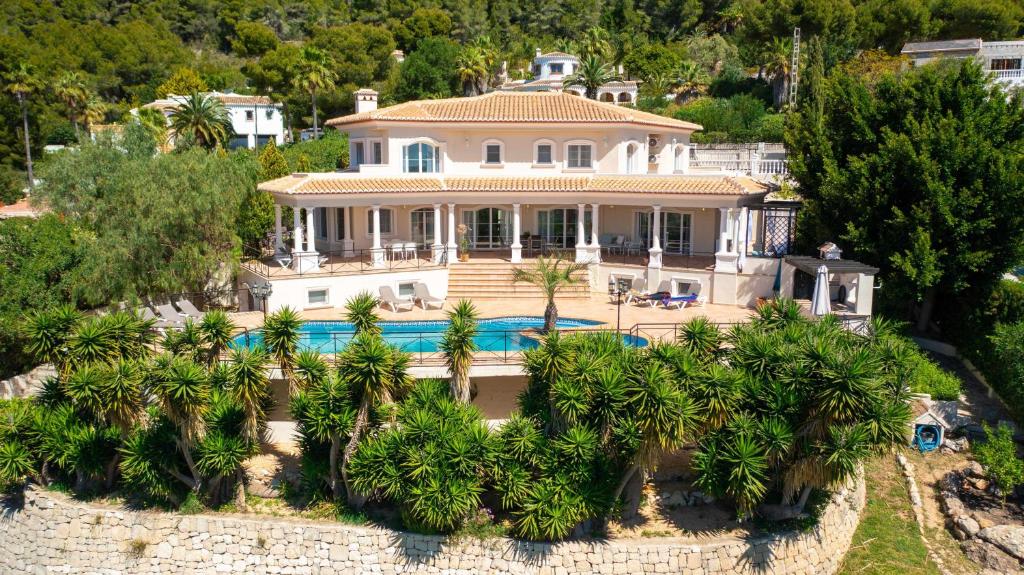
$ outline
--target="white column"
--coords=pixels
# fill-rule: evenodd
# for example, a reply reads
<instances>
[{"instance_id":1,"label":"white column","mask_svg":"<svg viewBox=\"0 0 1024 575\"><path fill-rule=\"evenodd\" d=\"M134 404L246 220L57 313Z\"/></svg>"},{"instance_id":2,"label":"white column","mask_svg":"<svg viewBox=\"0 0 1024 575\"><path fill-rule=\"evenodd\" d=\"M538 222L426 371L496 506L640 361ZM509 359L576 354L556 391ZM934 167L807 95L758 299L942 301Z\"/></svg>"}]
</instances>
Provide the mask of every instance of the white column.
<instances>
[{"instance_id":1,"label":"white column","mask_svg":"<svg viewBox=\"0 0 1024 575\"><path fill-rule=\"evenodd\" d=\"M443 249L442 242L442 228L441 207L441 203L434 203L433 209L434 241L432 247L432 259L435 264L440 263Z\"/></svg>"},{"instance_id":2,"label":"white column","mask_svg":"<svg viewBox=\"0 0 1024 575\"><path fill-rule=\"evenodd\" d=\"M599 216L600 204L596 203L591 203L592 218L591 241L591 263L599 263L601 260L601 249L599 233Z\"/></svg>"},{"instance_id":3,"label":"white column","mask_svg":"<svg viewBox=\"0 0 1024 575\"><path fill-rule=\"evenodd\" d=\"M684 144L682 147L682 155L681 170L683 174L688 174L690 171L690 158L691 144Z\"/></svg>"},{"instance_id":4,"label":"white column","mask_svg":"<svg viewBox=\"0 0 1024 575\"><path fill-rule=\"evenodd\" d=\"M749 240L748 236L749 230L749 215L748 208L744 207L738 210L736 240L735 246L738 253L738 258L737 263L739 271L742 271L746 261L746 254Z\"/></svg>"},{"instance_id":5,"label":"white column","mask_svg":"<svg viewBox=\"0 0 1024 575\"><path fill-rule=\"evenodd\" d=\"M315 208L306 208L306 252L316 252L315 241L316 233L315 224Z\"/></svg>"},{"instance_id":6,"label":"white column","mask_svg":"<svg viewBox=\"0 0 1024 575\"><path fill-rule=\"evenodd\" d=\"M449 264L455 261L457 257L456 224L456 211L454 203L447 203L448 210L447 215L447 260Z\"/></svg>"},{"instance_id":7,"label":"white column","mask_svg":"<svg viewBox=\"0 0 1024 575\"><path fill-rule=\"evenodd\" d=\"M729 209L724 207L719 209L720 211L720 219L719 228L720 236L718 249L718 253L729 253L729 248L728 242L729 238Z\"/></svg>"},{"instance_id":8,"label":"white column","mask_svg":"<svg viewBox=\"0 0 1024 575\"><path fill-rule=\"evenodd\" d=\"M300 207L293 207L293 252L298 253L303 251L302 230L300 222L301 220Z\"/></svg>"},{"instance_id":9,"label":"white column","mask_svg":"<svg viewBox=\"0 0 1024 575\"><path fill-rule=\"evenodd\" d=\"M715 272L734 274L738 271L737 266L738 255L735 250L737 241L730 247L730 239L734 230L730 230L730 223L733 219L733 209L722 207L720 211L720 230L719 248L715 255L716 257ZM732 281L732 289L721 288L716 287L716 296L715 301L718 303L735 302L735 281Z\"/></svg>"},{"instance_id":10,"label":"white column","mask_svg":"<svg viewBox=\"0 0 1024 575\"><path fill-rule=\"evenodd\" d=\"M587 252L587 245L585 239L585 228L584 224L585 210L585 204L579 202L577 214L577 223L576 254L575 261L578 263L586 263L589 259L589 255Z\"/></svg>"},{"instance_id":11,"label":"white column","mask_svg":"<svg viewBox=\"0 0 1024 575\"><path fill-rule=\"evenodd\" d=\"M384 251L381 246L380 221L380 205L372 205L372 235L371 260L373 267L383 267L385 263L384 260Z\"/></svg>"},{"instance_id":12,"label":"white column","mask_svg":"<svg viewBox=\"0 0 1024 575\"><path fill-rule=\"evenodd\" d=\"M649 249L649 257L648 268L653 269L660 269L662 266L662 252L660 235L661 235L661 205L653 205L652 237L651 246ZM649 283L648 288L652 290L657 288ZM649 279L657 274L648 273Z\"/></svg>"},{"instance_id":13,"label":"white column","mask_svg":"<svg viewBox=\"0 0 1024 575\"><path fill-rule=\"evenodd\" d=\"M254 134L249 134L247 137L247 147L250 149L255 149L257 140L256 139L256 135Z\"/></svg>"},{"instance_id":14,"label":"white column","mask_svg":"<svg viewBox=\"0 0 1024 575\"><path fill-rule=\"evenodd\" d=\"M521 217L520 204L516 203L512 205L513 209L513 225L511 251L511 263L521 263L522 259L522 247L520 239L521 231Z\"/></svg>"},{"instance_id":15,"label":"white column","mask_svg":"<svg viewBox=\"0 0 1024 575\"><path fill-rule=\"evenodd\" d=\"M284 252L286 248L283 241L282 209L280 204L275 203L274 207L275 215L275 251L280 252Z\"/></svg>"},{"instance_id":16,"label":"white column","mask_svg":"<svg viewBox=\"0 0 1024 575\"><path fill-rule=\"evenodd\" d=\"M354 254L354 243L352 231L352 218L354 215L354 211L351 207L347 207L342 209L344 210L344 233L343 248L345 257L352 257Z\"/></svg>"}]
</instances>

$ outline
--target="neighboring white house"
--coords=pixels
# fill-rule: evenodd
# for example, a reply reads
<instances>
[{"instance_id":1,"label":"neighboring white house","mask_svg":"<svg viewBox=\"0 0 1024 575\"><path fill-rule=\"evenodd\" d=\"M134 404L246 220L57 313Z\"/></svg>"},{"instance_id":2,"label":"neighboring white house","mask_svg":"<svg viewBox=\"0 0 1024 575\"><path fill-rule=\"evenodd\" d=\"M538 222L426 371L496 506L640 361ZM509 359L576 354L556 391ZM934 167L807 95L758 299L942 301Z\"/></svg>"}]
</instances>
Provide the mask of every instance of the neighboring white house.
<instances>
[{"instance_id":1,"label":"neighboring white house","mask_svg":"<svg viewBox=\"0 0 1024 575\"><path fill-rule=\"evenodd\" d=\"M273 103L268 97L216 92L206 92L201 95L215 98L224 104L230 116L234 134L228 144L229 149L245 147L252 149L263 146L272 139L279 145L284 144L286 132L280 104ZM165 98L156 100L142 106L146 108L159 109L168 119L169 126L172 112L186 100L185 96L170 94ZM173 133L170 137L173 148Z\"/></svg>"},{"instance_id":2,"label":"neighboring white house","mask_svg":"<svg viewBox=\"0 0 1024 575\"><path fill-rule=\"evenodd\" d=\"M940 41L907 43L900 53L910 58L913 64L918 65L925 64L940 59L955 59L974 58L978 60L986 71L994 76L995 80L1010 87L1024 87L1024 40L1002 41L984 41L980 39L960 39Z\"/></svg>"},{"instance_id":3,"label":"neighboring white house","mask_svg":"<svg viewBox=\"0 0 1024 575\"><path fill-rule=\"evenodd\" d=\"M499 89L509 91L563 91L564 78L576 73L581 61L575 56L562 52L543 53L538 49L531 68L533 78L529 80L519 80L505 83ZM597 96L598 101L619 104L635 104L638 96L638 85L636 81L617 81L608 83L599 88ZM585 91L582 86L572 86L564 89L567 93L583 96Z\"/></svg>"},{"instance_id":4,"label":"neighboring white house","mask_svg":"<svg viewBox=\"0 0 1024 575\"><path fill-rule=\"evenodd\" d=\"M355 293L388 285L400 296L411 292L413 282L425 282L436 297L449 294L449 273L460 296L469 288L453 279L475 265L474 260L521 262L542 253L559 252L589 265L592 291L644 278L647 290L665 286L673 293L699 292L715 304L752 305L758 297L770 297L780 285L781 257L787 254L794 239L794 203L771 200L768 186L733 171L695 170L690 167L690 136L699 125L563 93L499 91L476 97L418 101L377 109L377 92L366 89L356 92L356 113L327 121L326 125L349 134L350 167L340 172L294 174L263 183L258 187L272 195L277 206L274 238L265 256L243 263L239 285L273 285L268 309L289 305L298 309L341 306ZM850 309L857 314L856 294L871 293L868 279L848 287ZM516 288L486 277L494 286L476 285L482 293L513 293ZM467 263L456 261L468 246L475 258ZM282 207L291 207L293 221L282 222ZM783 293L793 285L783 277Z\"/></svg>"}]
</instances>

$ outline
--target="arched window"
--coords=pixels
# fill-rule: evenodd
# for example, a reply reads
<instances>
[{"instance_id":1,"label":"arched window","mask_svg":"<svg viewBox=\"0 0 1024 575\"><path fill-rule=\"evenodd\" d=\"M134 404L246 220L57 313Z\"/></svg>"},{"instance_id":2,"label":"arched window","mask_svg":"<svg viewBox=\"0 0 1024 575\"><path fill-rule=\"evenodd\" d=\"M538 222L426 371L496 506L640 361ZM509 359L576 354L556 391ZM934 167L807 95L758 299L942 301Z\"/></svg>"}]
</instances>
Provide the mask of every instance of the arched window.
<instances>
[{"instance_id":1,"label":"arched window","mask_svg":"<svg viewBox=\"0 0 1024 575\"><path fill-rule=\"evenodd\" d=\"M626 150L626 174L632 174L637 172L637 166L638 146L634 143L628 143Z\"/></svg>"},{"instance_id":2,"label":"arched window","mask_svg":"<svg viewBox=\"0 0 1024 575\"><path fill-rule=\"evenodd\" d=\"M620 103L628 104L632 102L631 95L627 92L623 92L618 94L617 100Z\"/></svg>"},{"instance_id":3,"label":"arched window","mask_svg":"<svg viewBox=\"0 0 1024 575\"><path fill-rule=\"evenodd\" d=\"M421 142L408 145L403 148L403 171L410 173L434 173L440 171L440 151L438 147L428 143Z\"/></svg>"},{"instance_id":4,"label":"arched window","mask_svg":"<svg viewBox=\"0 0 1024 575\"><path fill-rule=\"evenodd\" d=\"M600 94L599 99L600 101L605 102L614 103L614 95L608 92L607 92Z\"/></svg>"}]
</instances>

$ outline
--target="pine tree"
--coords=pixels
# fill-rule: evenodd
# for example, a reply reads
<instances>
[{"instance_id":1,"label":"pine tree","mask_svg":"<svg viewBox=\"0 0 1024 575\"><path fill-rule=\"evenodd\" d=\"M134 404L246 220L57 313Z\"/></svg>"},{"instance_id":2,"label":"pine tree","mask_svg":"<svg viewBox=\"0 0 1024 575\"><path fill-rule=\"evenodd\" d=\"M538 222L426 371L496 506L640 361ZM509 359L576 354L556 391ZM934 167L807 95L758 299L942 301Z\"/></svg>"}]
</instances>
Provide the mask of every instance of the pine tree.
<instances>
[{"instance_id":1,"label":"pine tree","mask_svg":"<svg viewBox=\"0 0 1024 575\"><path fill-rule=\"evenodd\" d=\"M271 140L266 145L261 152L259 156L260 172L260 178L262 181L269 180L285 176L291 172L287 160L281 152L276 146L275 142Z\"/></svg>"}]
</instances>

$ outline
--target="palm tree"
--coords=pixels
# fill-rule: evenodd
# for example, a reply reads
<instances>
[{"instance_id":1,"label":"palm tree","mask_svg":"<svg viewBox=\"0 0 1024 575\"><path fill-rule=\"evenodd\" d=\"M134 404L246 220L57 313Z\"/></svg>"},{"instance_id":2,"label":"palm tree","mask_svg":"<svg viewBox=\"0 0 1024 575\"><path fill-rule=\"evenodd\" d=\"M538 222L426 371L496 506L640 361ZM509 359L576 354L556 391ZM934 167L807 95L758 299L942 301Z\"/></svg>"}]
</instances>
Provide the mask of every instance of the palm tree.
<instances>
[{"instance_id":1,"label":"palm tree","mask_svg":"<svg viewBox=\"0 0 1024 575\"><path fill-rule=\"evenodd\" d=\"M583 86L587 99L596 99L599 88L607 83L620 80L619 76L613 72L612 68L594 54L582 60L575 73L563 79L563 88L569 88L573 86Z\"/></svg>"},{"instance_id":2,"label":"palm tree","mask_svg":"<svg viewBox=\"0 0 1024 575\"><path fill-rule=\"evenodd\" d=\"M460 53L456 61L457 72L459 79L462 84L464 96L475 96L485 92L490 73L490 68L487 62L487 57L483 49L475 46L469 46Z\"/></svg>"},{"instance_id":3,"label":"palm tree","mask_svg":"<svg viewBox=\"0 0 1024 575\"><path fill-rule=\"evenodd\" d=\"M28 98L41 87L42 83L36 75L34 68L30 65L22 62L4 77L6 91L14 95L19 104L21 110L26 158L26 164L29 186L29 190L34 190L34 179L28 118Z\"/></svg>"},{"instance_id":4,"label":"palm tree","mask_svg":"<svg viewBox=\"0 0 1024 575\"><path fill-rule=\"evenodd\" d=\"M408 357L392 346L388 345L378 333L364 332L356 335L339 359L339 376L349 388L352 395L359 405L348 443L344 451L342 465L342 476L347 492L349 504L359 508L365 499L355 491L348 475L348 463L370 423L369 419L372 411L381 406L390 403L415 381L407 373ZM335 491L335 497L341 495Z\"/></svg>"},{"instance_id":5,"label":"palm tree","mask_svg":"<svg viewBox=\"0 0 1024 575\"><path fill-rule=\"evenodd\" d=\"M54 87L54 93L67 110L70 120L74 126L76 138L80 137L79 120L88 96L88 91L80 74L75 71L64 71L58 79Z\"/></svg>"},{"instance_id":6,"label":"palm tree","mask_svg":"<svg viewBox=\"0 0 1024 575\"><path fill-rule=\"evenodd\" d=\"M297 73L294 78L294 86L298 89L308 93L311 99L314 139L319 138L316 96L317 92L334 88L337 77L335 70L335 63L330 56L318 48L311 46L305 46L302 51Z\"/></svg>"},{"instance_id":7,"label":"palm tree","mask_svg":"<svg viewBox=\"0 0 1024 575\"><path fill-rule=\"evenodd\" d=\"M51 310L35 312L27 316L24 322L23 333L27 341L25 350L39 363L52 363L62 377L66 377L69 373L71 363L68 351L68 343L74 331L82 321L83 315L70 305L64 305Z\"/></svg>"},{"instance_id":8,"label":"palm tree","mask_svg":"<svg viewBox=\"0 0 1024 575\"><path fill-rule=\"evenodd\" d=\"M242 348L233 348L229 362L229 382L228 393L232 401L240 407L244 416L241 432L242 438L254 451L262 439L266 428L267 410L271 402L271 396L269 390L269 379L265 368L268 358L262 346L254 349ZM244 468L241 464L233 466L235 472L236 500L241 508L245 508Z\"/></svg>"},{"instance_id":9,"label":"palm tree","mask_svg":"<svg viewBox=\"0 0 1024 575\"><path fill-rule=\"evenodd\" d=\"M698 63L691 61L684 61L680 66L675 84L675 91L677 103L684 103L690 99L696 97L706 94L709 86L710 78L703 68Z\"/></svg>"},{"instance_id":10,"label":"palm tree","mask_svg":"<svg viewBox=\"0 0 1024 575\"><path fill-rule=\"evenodd\" d=\"M776 107L781 108L785 100L792 64L792 40L788 38L779 38L775 37L765 49L762 55L760 64L765 73L771 80L773 92L773 100Z\"/></svg>"},{"instance_id":11,"label":"palm tree","mask_svg":"<svg viewBox=\"0 0 1024 575\"><path fill-rule=\"evenodd\" d=\"M555 329L558 316L558 312L555 302L555 297L562 288L576 284L585 283L585 279L577 277L578 273L587 269L587 264L564 261L561 257L553 258L539 257L532 268L514 268L513 273L513 282L525 282L540 288L547 300L544 316L544 324L543 331L547 333Z\"/></svg>"},{"instance_id":12,"label":"palm tree","mask_svg":"<svg viewBox=\"0 0 1024 575\"><path fill-rule=\"evenodd\" d=\"M299 340L302 320L298 313L290 307L285 306L268 316L262 329L263 342L267 349L271 353L281 369L284 376L289 382L290 393L295 393L297 385L294 379L293 361Z\"/></svg>"},{"instance_id":13,"label":"palm tree","mask_svg":"<svg viewBox=\"0 0 1024 575\"><path fill-rule=\"evenodd\" d=\"M181 137L207 149L211 149L226 142L233 132L230 116L224 104L214 97L194 92L175 109L171 112L170 121L176 138Z\"/></svg>"},{"instance_id":14,"label":"palm tree","mask_svg":"<svg viewBox=\"0 0 1024 575\"><path fill-rule=\"evenodd\" d=\"M473 354L477 351L478 347L474 339L477 332L477 310L469 300L460 300L453 309L447 313L450 322L439 345L439 349L445 354L445 361L451 376L450 384L451 394L458 401L468 404L471 400L471 388L469 376L469 371L472 364Z\"/></svg>"},{"instance_id":15,"label":"palm tree","mask_svg":"<svg viewBox=\"0 0 1024 575\"><path fill-rule=\"evenodd\" d=\"M610 35L607 30L601 27L591 27L584 32L582 37L578 40L578 56L583 59L593 56L606 61L614 55L614 50L611 44Z\"/></svg>"},{"instance_id":16,"label":"palm tree","mask_svg":"<svg viewBox=\"0 0 1024 575\"><path fill-rule=\"evenodd\" d=\"M168 133L167 118L160 110L152 108L139 108L138 113L137 120L154 138L160 150L165 150L168 144Z\"/></svg>"},{"instance_id":17,"label":"palm tree","mask_svg":"<svg viewBox=\"0 0 1024 575\"><path fill-rule=\"evenodd\" d=\"M82 114L82 118L87 126L87 130L91 132L93 125L101 123L105 120L108 109L107 103L94 93L87 93Z\"/></svg>"}]
</instances>

